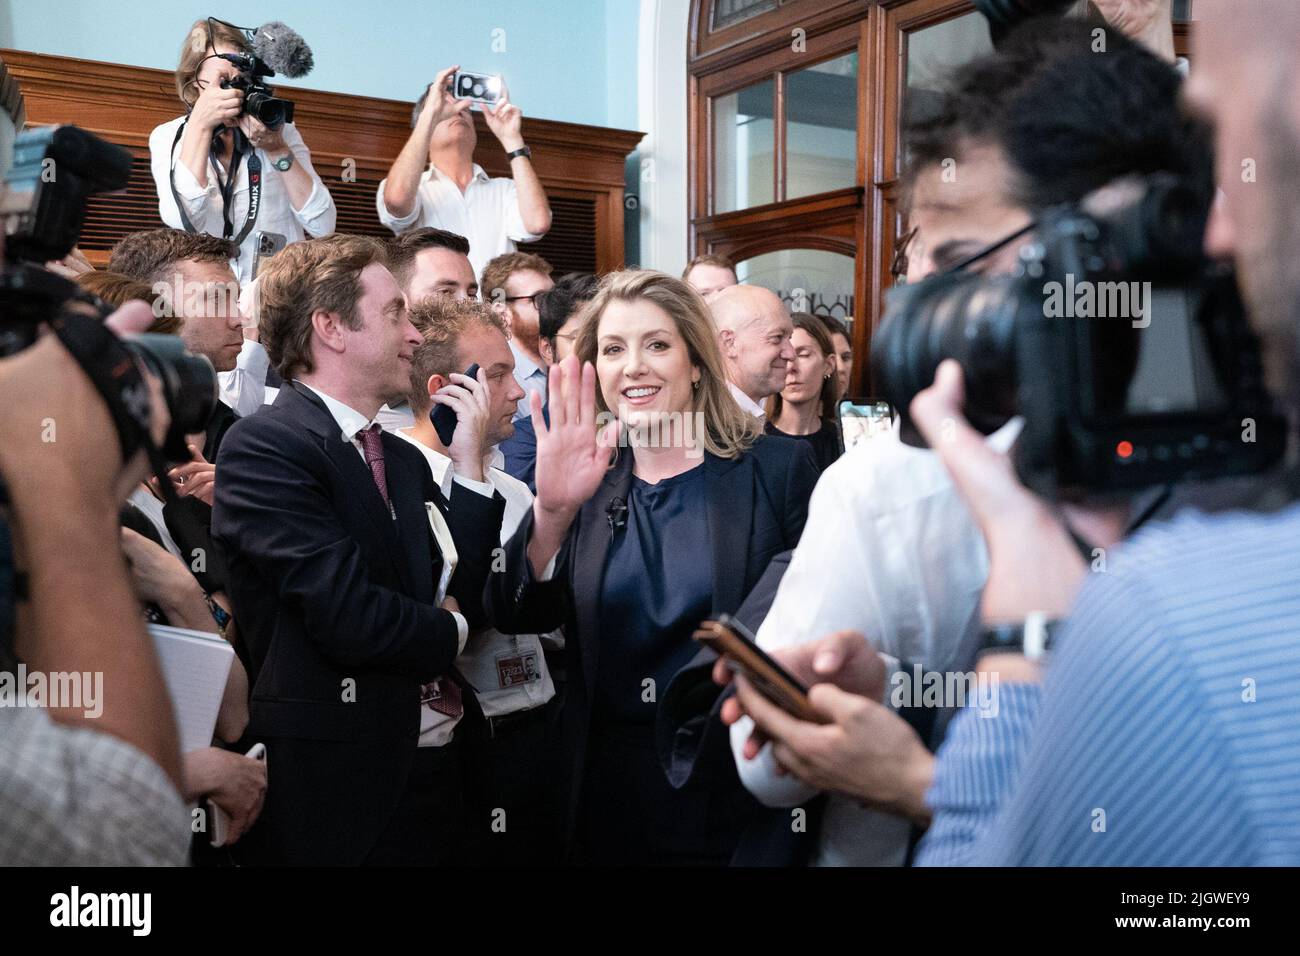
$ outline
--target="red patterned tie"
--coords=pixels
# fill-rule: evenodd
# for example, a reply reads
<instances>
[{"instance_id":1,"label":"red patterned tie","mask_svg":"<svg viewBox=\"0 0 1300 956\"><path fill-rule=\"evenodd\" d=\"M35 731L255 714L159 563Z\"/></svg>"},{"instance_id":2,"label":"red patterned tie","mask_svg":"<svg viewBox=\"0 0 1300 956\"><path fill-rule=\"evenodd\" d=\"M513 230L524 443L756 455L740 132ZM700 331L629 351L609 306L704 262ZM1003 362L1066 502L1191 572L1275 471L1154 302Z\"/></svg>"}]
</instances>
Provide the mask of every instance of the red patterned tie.
<instances>
[{"instance_id":1,"label":"red patterned tie","mask_svg":"<svg viewBox=\"0 0 1300 956\"><path fill-rule=\"evenodd\" d=\"M381 425L374 424L356 434L358 439L361 443L365 460L370 469L376 485L391 513L392 509L386 479L385 463L381 437Z\"/></svg>"}]
</instances>

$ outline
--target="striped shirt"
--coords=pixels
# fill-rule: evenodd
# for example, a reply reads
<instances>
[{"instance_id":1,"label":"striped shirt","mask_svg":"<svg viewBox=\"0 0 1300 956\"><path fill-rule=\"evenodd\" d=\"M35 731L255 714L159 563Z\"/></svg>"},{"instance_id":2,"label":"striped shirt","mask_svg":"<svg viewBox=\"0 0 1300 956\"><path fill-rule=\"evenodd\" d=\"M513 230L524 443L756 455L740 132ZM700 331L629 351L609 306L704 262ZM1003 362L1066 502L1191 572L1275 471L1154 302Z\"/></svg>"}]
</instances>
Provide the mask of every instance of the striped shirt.
<instances>
[{"instance_id":1,"label":"striped shirt","mask_svg":"<svg viewBox=\"0 0 1300 956\"><path fill-rule=\"evenodd\" d=\"M1094 574L1083 589L1047 675L1040 708L1018 775L1013 768L1015 748L1003 744L1015 782L1002 810L970 853L970 862L1000 865L1300 865L1300 505L1274 515L1238 513L1213 517L1195 513L1144 530L1115 555L1108 573ZM996 780L982 794L997 800ZM996 759L983 772L997 775Z\"/></svg>"},{"instance_id":2,"label":"striped shirt","mask_svg":"<svg viewBox=\"0 0 1300 956\"><path fill-rule=\"evenodd\" d=\"M998 683L997 688L997 710L995 716L982 716L976 703L966 706L954 717L936 757L933 782L925 800L934 817L915 854L914 866L958 866L966 863L1013 788L1030 741L1041 698L1040 684Z\"/></svg>"}]
</instances>

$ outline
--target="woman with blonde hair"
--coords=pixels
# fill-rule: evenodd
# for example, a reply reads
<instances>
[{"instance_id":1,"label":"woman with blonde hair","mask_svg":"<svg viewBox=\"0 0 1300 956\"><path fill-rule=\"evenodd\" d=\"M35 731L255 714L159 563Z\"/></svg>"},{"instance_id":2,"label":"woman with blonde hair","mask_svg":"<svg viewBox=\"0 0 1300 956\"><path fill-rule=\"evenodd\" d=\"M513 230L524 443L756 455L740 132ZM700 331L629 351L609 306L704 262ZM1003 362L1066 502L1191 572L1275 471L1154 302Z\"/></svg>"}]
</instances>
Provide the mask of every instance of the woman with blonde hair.
<instances>
[{"instance_id":1,"label":"woman with blonde hair","mask_svg":"<svg viewBox=\"0 0 1300 956\"><path fill-rule=\"evenodd\" d=\"M818 317L805 313L792 313L794 331L790 340L796 357L790 364L784 388L767 400L765 429L766 433L789 437L805 442L813 449L820 471L829 467L842 453L838 428L835 421L840 389L832 338L824 323Z\"/></svg>"},{"instance_id":2,"label":"woman with blonde hair","mask_svg":"<svg viewBox=\"0 0 1300 956\"><path fill-rule=\"evenodd\" d=\"M281 235L289 243L334 232L337 207L312 165L310 153L292 121L272 130L244 111L244 94L240 89L222 84L241 75L241 58L251 54L246 31L212 17L194 22L183 43L175 76L177 94L187 113L155 128L150 134L151 167L163 222L170 227L234 240L240 251L234 267L241 285L252 280L257 233ZM250 181L260 183L256 204L251 202Z\"/></svg>"},{"instance_id":3,"label":"woman with blonde hair","mask_svg":"<svg viewBox=\"0 0 1300 956\"><path fill-rule=\"evenodd\" d=\"M567 799L567 833L572 857L588 863L726 864L755 805L740 786L723 732L702 747L718 759L701 758L691 779L669 781L656 750L657 701L699 651L691 635L702 620L737 611L773 556L795 547L818 473L810 449L787 439L761 435L727 390L722 360L704 300L682 280L662 273L630 269L607 276L586 308L575 354L549 370L549 426L543 421L540 398L532 399L532 421L537 434L536 498L532 510L506 548L506 571L493 576L491 601L501 630L543 631L565 624L567 681L564 740L573 784ZM704 676L695 686L696 706L707 713L719 692Z\"/></svg>"}]
</instances>

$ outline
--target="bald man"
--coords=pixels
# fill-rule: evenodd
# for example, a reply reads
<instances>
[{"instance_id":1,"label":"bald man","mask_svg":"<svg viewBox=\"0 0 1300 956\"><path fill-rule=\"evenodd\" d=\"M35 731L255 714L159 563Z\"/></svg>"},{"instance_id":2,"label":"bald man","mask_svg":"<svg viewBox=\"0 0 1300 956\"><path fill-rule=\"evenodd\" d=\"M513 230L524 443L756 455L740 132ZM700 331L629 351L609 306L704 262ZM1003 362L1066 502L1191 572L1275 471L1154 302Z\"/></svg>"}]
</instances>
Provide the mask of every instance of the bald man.
<instances>
[{"instance_id":1,"label":"bald man","mask_svg":"<svg viewBox=\"0 0 1300 956\"><path fill-rule=\"evenodd\" d=\"M771 291L758 286L736 285L718 291L708 302L716 327L731 392L743 409L757 417L765 416L763 402L783 388L789 367L795 356L791 340L793 325L789 311L783 301Z\"/></svg>"}]
</instances>

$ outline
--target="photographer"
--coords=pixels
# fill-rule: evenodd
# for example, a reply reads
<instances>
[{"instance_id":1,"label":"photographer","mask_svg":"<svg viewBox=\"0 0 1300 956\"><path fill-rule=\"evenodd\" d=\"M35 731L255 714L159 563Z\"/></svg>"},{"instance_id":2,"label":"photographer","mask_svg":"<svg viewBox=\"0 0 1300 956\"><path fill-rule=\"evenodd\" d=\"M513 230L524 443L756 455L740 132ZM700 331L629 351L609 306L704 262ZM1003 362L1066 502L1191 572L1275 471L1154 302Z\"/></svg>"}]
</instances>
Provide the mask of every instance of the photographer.
<instances>
[{"instance_id":1,"label":"photographer","mask_svg":"<svg viewBox=\"0 0 1300 956\"><path fill-rule=\"evenodd\" d=\"M996 54L961 68L935 112L909 130L911 214L927 251L918 273L950 266L1026 227L1038 210L1081 199L1119 174L1163 169L1193 179L1209 180L1204 138L1177 117L1178 80L1170 68L1109 30L1105 57L1092 53L1092 29L1085 25L1044 19L1022 27ZM983 539L933 452L904 445L892 438L853 450L827 472L814 497L804 544L797 552L758 639L767 647L788 647L777 655L812 684L827 681L834 670L812 669L816 646L794 648L845 628L866 633L894 669L886 685L912 661L937 672L968 667L978 635L977 609L987 567ZM817 859L821 862L902 862L908 826L873 813L838 795L829 800ZM746 720L732 730L741 777L765 802L791 806L807 799L829 782L809 771L814 788L780 775L771 747L759 752ZM865 700L861 706L879 719L877 744L895 730L906 754L929 761L923 743L933 735L934 708L909 714L919 727L913 731L890 708ZM1122 511L1081 516L1080 533L1102 547L1121 536L1129 520ZM1018 244L1011 243L983 258L975 269L1006 273L1015 262ZM981 442L1004 450L1016 434L1014 422ZM943 176L943 162L955 156L959 173L955 182ZM871 802L899 809L898 796L881 793ZM895 785L903 777L880 773L878 779ZM854 792L843 779L829 789ZM914 792L905 804L915 809L921 802ZM733 703L725 715L735 719L741 708ZM845 744L864 739L846 732ZM1116 88L1114 77L1125 76L1125 87Z\"/></svg>"},{"instance_id":2,"label":"photographer","mask_svg":"<svg viewBox=\"0 0 1300 956\"><path fill-rule=\"evenodd\" d=\"M273 130L245 111L245 92L228 83L241 77L241 68L223 56L252 54L244 32L216 19L196 21L187 35L175 74L178 94L187 114L156 127L150 136L151 167L159 199L159 215L168 226L234 240L239 252L234 266L241 285L252 279L257 233L279 234L288 242L332 234L337 216L334 202L311 163L310 153L292 121ZM261 166L261 189L257 206L250 210L250 166Z\"/></svg>"},{"instance_id":3,"label":"photographer","mask_svg":"<svg viewBox=\"0 0 1300 956\"><path fill-rule=\"evenodd\" d=\"M142 455L123 465L115 426L103 401L74 359L52 335L0 363L0 470L9 496L4 515L12 545L14 570L25 580L25 596L16 577L10 578L17 612L13 653L34 671L102 673L104 710L92 722L83 710L0 707L0 862L30 865L180 865L185 863L190 838L187 814L176 790L181 778L175 722L159 666L133 596L118 546L118 507L123 491L143 473ZM118 333L143 331L152 320L147 306L133 303L117 312L107 324ZM166 413L155 399L153 421L155 440L165 431ZM59 440L44 441L39 422L54 421Z\"/></svg>"},{"instance_id":4,"label":"photographer","mask_svg":"<svg viewBox=\"0 0 1300 956\"><path fill-rule=\"evenodd\" d=\"M977 850L976 861L1020 865L1295 865L1300 763L1300 646L1295 629L1300 572L1294 553L1300 513L1294 505L1274 514L1187 515L1141 533L1115 557L1107 574L1090 576L1056 517L1017 481L1007 462L976 446L963 416L961 371L945 364L935 383L912 403L918 424L930 436L952 421L951 440L935 444L988 541L991 565L981 613L990 624L1014 619L1030 609L1066 620L1043 692L1041 711L1011 798ZM1262 339L1269 388L1294 417L1300 369L1296 319L1300 298L1300 234L1295 207L1300 126L1295 107L1300 82L1293 54L1300 37L1300 8L1285 0L1233 3L1204 3L1187 103L1218 122L1217 145L1222 191L1205 238L1210 255L1234 258L1254 329ZM1258 180L1241 177L1241 157L1258 159Z\"/></svg>"},{"instance_id":5,"label":"photographer","mask_svg":"<svg viewBox=\"0 0 1300 956\"><path fill-rule=\"evenodd\" d=\"M509 102L508 91L502 81L499 102L482 108L485 122L509 157L512 178L492 178L472 159L478 136L470 112L471 100L454 98L448 85L459 66L442 70L413 107L412 133L377 191L376 204L380 221L397 235L419 226L437 227L468 238L474 275L481 275L488 262L499 255L516 251L516 242L530 242L542 238L551 227L552 215L544 190L530 159L531 151L523 142L521 109Z\"/></svg>"}]
</instances>

